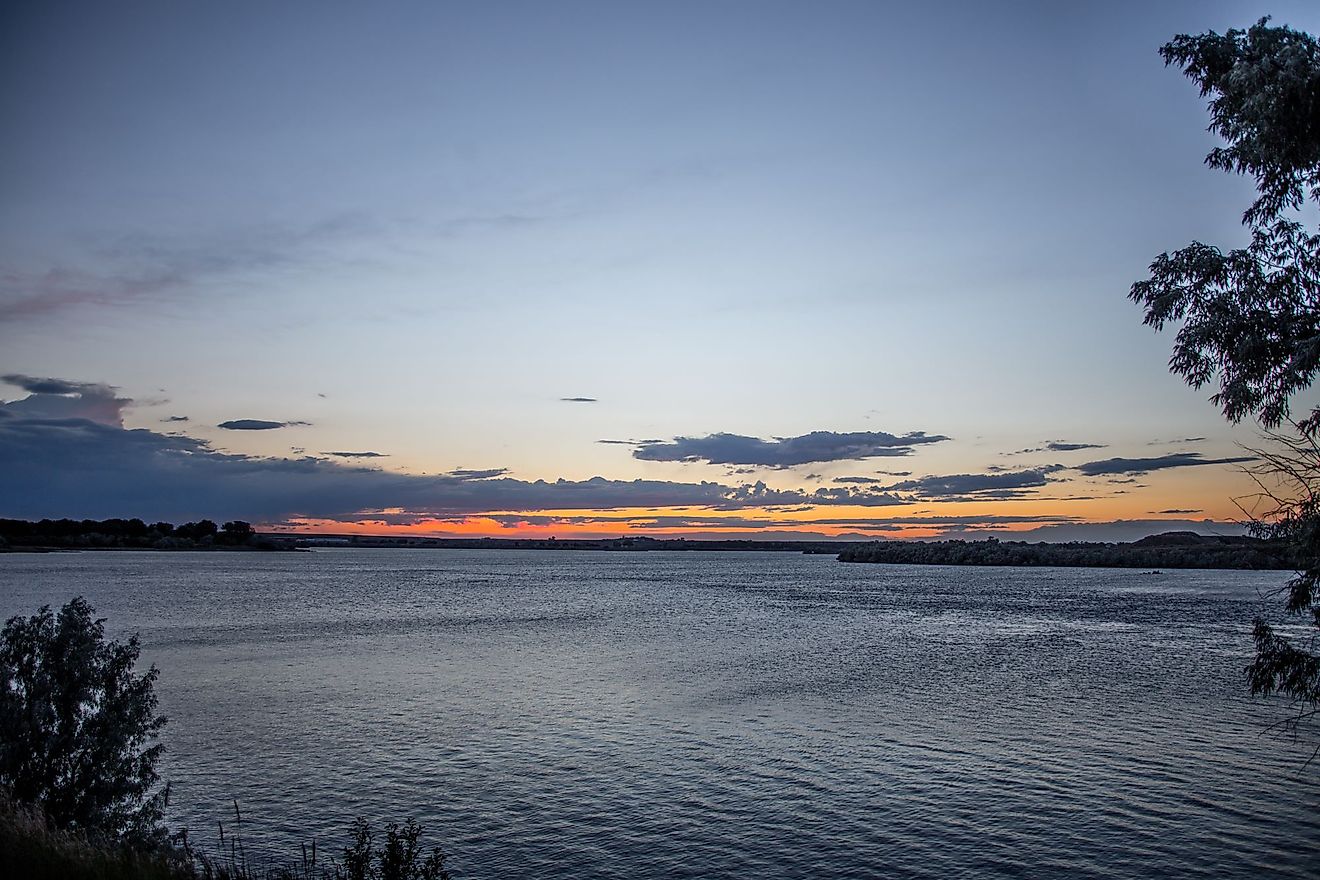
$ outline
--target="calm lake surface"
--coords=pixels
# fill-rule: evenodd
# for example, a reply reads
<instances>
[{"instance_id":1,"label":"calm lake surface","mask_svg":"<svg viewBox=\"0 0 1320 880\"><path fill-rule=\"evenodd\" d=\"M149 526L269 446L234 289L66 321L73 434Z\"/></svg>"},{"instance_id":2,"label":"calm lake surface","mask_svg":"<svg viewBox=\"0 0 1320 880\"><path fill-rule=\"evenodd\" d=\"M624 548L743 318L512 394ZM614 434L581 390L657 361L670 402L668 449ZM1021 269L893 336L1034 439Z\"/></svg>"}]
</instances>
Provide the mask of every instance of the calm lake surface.
<instances>
[{"instance_id":1,"label":"calm lake surface","mask_svg":"<svg viewBox=\"0 0 1320 880\"><path fill-rule=\"evenodd\" d=\"M448 851L457 877L1314 877L1320 874L1320 768L1302 767L1313 746L1261 733L1283 707L1244 697L1250 619L1285 573L858 566L796 554L324 550L303 554L93 553L0 555L0 611L6 617L86 594L115 636L141 632L144 659L159 666L172 818L208 846L238 799L250 848L292 852L314 835L323 851L342 846L350 817L417 818Z\"/></svg>"}]
</instances>

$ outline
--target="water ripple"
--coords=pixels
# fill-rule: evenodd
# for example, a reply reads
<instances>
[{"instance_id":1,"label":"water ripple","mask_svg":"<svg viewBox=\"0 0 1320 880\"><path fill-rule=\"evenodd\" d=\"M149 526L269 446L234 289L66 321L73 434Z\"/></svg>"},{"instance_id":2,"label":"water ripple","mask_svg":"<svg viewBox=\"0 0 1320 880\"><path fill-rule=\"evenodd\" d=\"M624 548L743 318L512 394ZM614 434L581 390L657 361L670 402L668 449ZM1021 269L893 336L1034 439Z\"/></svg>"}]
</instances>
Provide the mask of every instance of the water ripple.
<instances>
[{"instance_id":1,"label":"water ripple","mask_svg":"<svg viewBox=\"0 0 1320 880\"><path fill-rule=\"evenodd\" d=\"M175 819L205 842L232 797L244 804L252 850L290 852L300 840L340 841L350 817L416 818L443 838L457 878L548 877L610 878L1311 877L1320 874L1320 788L1302 767L1309 747L1260 733L1281 709L1243 696L1251 617L1283 579L1272 573L846 566L827 558L791 555L330 551L299 555L81 554L0 557L0 610L9 615L85 593L117 633L141 630L145 659L160 665Z\"/></svg>"}]
</instances>

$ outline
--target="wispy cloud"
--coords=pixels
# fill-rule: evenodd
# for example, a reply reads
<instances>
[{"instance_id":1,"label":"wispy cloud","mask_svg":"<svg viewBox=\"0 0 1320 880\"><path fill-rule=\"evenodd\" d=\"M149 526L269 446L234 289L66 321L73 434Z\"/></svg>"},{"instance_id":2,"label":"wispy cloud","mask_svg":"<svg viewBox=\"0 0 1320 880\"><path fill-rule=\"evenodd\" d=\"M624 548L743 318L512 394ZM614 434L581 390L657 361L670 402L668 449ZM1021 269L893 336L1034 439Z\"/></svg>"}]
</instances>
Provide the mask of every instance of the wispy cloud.
<instances>
[{"instance_id":1,"label":"wispy cloud","mask_svg":"<svg viewBox=\"0 0 1320 880\"><path fill-rule=\"evenodd\" d=\"M561 402L580 403L594 403L599 401L596 398L586 397L564 397L559 399Z\"/></svg>"},{"instance_id":2,"label":"wispy cloud","mask_svg":"<svg viewBox=\"0 0 1320 880\"><path fill-rule=\"evenodd\" d=\"M1039 446L1026 448L1003 454L1012 456L1043 452L1066 452L1089 449L1105 448L1106 444L1080 442L1057 441L1045 441Z\"/></svg>"},{"instance_id":3,"label":"wispy cloud","mask_svg":"<svg viewBox=\"0 0 1320 880\"><path fill-rule=\"evenodd\" d=\"M175 235L117 234L85 254L80 262L95 269L66 265L35 272L0 272L0 322L23 320L86 305L107 307L139 304L195 295L203 283L244 273L266 272L315 260L319 263L334 257L328 246L371 233L375 225L360 215L341 215L303 226L263 224L235 227L189 238Z\"/></svg>"},{"instance_id":4,"label":"wispy cloud","mask_svg":"<svg viewBox=\"0 0 1320 880\"><path fill-rule=\"evenodd\" d=\"M1148 442L1147 445L1153 446L1203 442L1207 437L1197 437L1189 437L1172 440L1161 440L1157 439Z\"/></svg>"}]
</instances>

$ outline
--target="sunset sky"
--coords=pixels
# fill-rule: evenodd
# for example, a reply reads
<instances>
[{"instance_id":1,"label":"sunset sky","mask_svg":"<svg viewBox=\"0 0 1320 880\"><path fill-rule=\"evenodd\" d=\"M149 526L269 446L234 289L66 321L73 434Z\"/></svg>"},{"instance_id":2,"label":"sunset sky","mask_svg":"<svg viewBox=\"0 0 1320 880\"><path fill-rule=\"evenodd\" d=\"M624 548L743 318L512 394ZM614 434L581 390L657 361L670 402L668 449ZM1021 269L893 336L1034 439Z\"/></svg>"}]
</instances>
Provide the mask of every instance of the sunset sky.
<instances>
[{"instance_id":1,"label":"sunset sky","mask_svg":"<svg viewBox=\"0 0 1320 880\"><path fill-rule=\"evenodd\" d=\"M1020 3L172 3L9 3L0 14L0 421L0 516L242 520L331 531L520 536L949 537L1020 534L1031 539L1128 539L1177 527L1227 533L1254 485L1241 471L1259 428L1228 425L1207 397L1166 372L1173 334L1151 332L1125 293L1155 256L1193 241L1240 245L1252 183L1203 167L1215 142L1197 88L1156 54L1172 35L1247 26L1262 17L1317 33L1320 9L1314 2Z\"/></svg>"}]
</instances>

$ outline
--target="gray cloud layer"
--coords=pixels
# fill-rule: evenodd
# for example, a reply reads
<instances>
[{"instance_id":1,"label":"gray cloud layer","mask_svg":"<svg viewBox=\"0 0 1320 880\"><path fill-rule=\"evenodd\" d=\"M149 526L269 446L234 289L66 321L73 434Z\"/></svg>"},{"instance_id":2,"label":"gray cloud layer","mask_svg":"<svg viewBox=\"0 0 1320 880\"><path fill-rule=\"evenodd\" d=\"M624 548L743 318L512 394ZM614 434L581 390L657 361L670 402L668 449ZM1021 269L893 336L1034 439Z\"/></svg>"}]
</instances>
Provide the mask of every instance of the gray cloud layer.
<instances>
[{"instance_id":1,"label":"gray cloud layer","mask_svg":"<svg viewBox=\"0 0 1320 880\"><path fill-rule=\"evenodd\" d=\"M702 437L678 437L670 441L641 441L633 453L635 458L653 461L676 461L769 467L788 467L803 464L836 461L861 460L874 457L891 457L912 454L915 446L947 440L945 436L915 432L899 436L884 432L847 432L815 431L804 435L770 440L728 433L717 433Z\"/></svg>"},{"instance_id":2,"label":"gray cloud layer","mask_svg":"<svg viewBox=\"0 0 1320 880\"><path fill-rule=\"evenodd\" d=\"M1048 483L1047 475L1060 469L1055 466L1015 472L980 474L965 474L930 476L901 482L888 487L891 491L912 493L920 500L932 501L951 500L973 497L980 499L1001 499L1021 497L1031 493L1027 490L1043 487Z\"/></svg>"}]
</instances>

